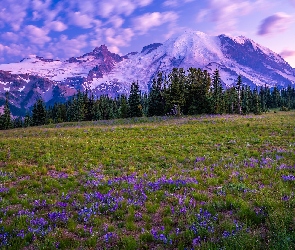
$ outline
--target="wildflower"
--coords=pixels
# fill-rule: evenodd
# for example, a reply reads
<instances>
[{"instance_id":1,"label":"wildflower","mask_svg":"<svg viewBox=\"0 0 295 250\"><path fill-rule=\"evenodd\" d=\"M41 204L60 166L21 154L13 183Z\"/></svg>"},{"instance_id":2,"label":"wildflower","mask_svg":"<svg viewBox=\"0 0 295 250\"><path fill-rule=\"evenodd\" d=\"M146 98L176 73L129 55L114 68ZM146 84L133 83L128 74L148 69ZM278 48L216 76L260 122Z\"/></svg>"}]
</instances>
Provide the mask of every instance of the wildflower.
<instances>
[{"instance_id":1,"label":"wildflower","mask_svg":"<svg viewBox=\"0 0 295 250\"><path fill-rule=\"evenodd\" d=\"M285 181L295 181L295 176L293 175L282 175L282 179Z\"/></svg>"}]
</instances>

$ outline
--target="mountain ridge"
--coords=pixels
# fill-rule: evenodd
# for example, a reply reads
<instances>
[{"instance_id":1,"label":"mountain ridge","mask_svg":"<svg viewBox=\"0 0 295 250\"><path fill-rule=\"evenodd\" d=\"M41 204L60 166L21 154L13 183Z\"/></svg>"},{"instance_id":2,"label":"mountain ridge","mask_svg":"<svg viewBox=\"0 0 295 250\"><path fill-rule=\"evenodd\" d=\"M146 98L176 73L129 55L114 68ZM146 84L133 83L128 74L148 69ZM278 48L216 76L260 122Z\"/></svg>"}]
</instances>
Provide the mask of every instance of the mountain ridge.
<instances>
[{"instance_id":1,"label":"mountain ridge","mask_svg":"<svg viewBox=\"0 0 295 250\"><path fill-rule=\"evenodd\" d=\"M226 35L210 36L202 32L188 31L173 37L162 43L154 43L143 47L142 52L131 52L124 56L110 52L105 44L79 57L72 57L64 61L44 58L37 56L30 56L18 63L4 64L0 65L0 98L3 98L6 91L10 91L12 104L19 108L24 109L31 107L36 99L41 97L47 102L54 102L54 98L61 100L65 100L79 90L89 90L96 95L107 94L111 96L128 93L132 82L138 81L141 91L148 91L151 82L159 70L168 73L175 67L187 69L191 67L205 69L211 74L215 69L219 69L222 81L225 86L231 86L235 83L237 76L241 75L245 84L252 86L284 87L295 84L295 70L279 55L267 48L260 45L254 41L243 36L231 37Z\"/></svg>"}]
</instances>

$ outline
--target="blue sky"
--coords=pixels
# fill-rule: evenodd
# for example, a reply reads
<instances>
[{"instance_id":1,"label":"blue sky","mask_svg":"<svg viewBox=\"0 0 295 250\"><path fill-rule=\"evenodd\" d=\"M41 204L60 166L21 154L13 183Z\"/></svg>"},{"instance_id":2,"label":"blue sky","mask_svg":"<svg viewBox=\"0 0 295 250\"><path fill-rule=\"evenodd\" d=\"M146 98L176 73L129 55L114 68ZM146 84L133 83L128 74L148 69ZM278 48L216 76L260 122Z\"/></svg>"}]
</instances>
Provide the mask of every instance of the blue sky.
<instances>
[{"instance_id":1,"label":"blue sky","mask_svg":"<svg viewBox=\"0 0 295 250\"><path fill-rule=\"evenodd\" d=\"M162 1L154 0L44 0L1 0L0 9L0 63L16 62L32 54L55 59L66 59L73 56L79 56L94 49L102 44L106 44L110 50L123 55L133 51L140 51L143 46L156 42L163 42L170 37L188 29L202 31L211 35L227 34L233 36L244 35L280 54L295 68L295 0L166 0Z\"/></svg>"}]
</instances>

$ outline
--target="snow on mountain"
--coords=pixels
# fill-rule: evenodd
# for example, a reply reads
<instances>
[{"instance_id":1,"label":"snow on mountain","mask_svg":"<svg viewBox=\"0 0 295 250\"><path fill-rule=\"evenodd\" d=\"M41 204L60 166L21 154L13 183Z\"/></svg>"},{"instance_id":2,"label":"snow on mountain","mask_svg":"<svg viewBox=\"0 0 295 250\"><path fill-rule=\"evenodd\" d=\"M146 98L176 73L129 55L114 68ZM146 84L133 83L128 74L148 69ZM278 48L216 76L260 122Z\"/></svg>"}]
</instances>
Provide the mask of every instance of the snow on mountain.
<instances>
[{"instance_id":1,"label":"snow on mountain","mask_svg":"<svg viewBox=\"0 0 295 250\"><path fill-rule=\"evenodd\" d=\"M171 38L162 44L156 43L145 46L140 53L134 52L121 56L110 52L105 45L96 48L91 52L78 57L73 57L65 61L46 59L36 56L31 56L18 63L4 64L0 65L0 95L4 95L5 91L12 91L13 101L17 107L23 108L28 107L39 97L52 102L65 99L77 90L91 90L95 95L107 94L113 96L122 93L128 93L132 82L138 80L141 90L147 91L152 80L159 70L168 73L175 67L187 69L192 67L205 69L212 74L215 69L219 69L222 81L227 86L232 86L240 73L244 83L252 86L275 86L284 87L295 84L295 71L281 56L243 36L233 37L224 35L210 36L202 32L188 31Z\"/></svg>"},{"instance_id":2,"label":"snow on mountain","mask_svg":"<svg viewBox=\"0 0 295 250\"><path fill-rule=\"evenodd\" d=\"M245 37L241 36L235 38L223 35L217 36L210 36L200 32L189 31L174 37L166 41L163 45L159 45L147 54L145 49L140 53L130 56L128 60L124 60L116 65L112 71L101 78L94 79L88 86L92 89L97 89L103 83L120 83L122 92L127 91L132 81L138 81L143 91L148 91L148 85L155 76L158 71L162 71L169 73L173 67L181 67L186 69L193 67L205 69L212 73L216 68L219 69L223 83L227 86L232 86L235 82L239 74L241 74L245 83L251 86L279 86L284 87L295 83L295 77L294 70L281 56Z\"/></svg>"}]
</instances>

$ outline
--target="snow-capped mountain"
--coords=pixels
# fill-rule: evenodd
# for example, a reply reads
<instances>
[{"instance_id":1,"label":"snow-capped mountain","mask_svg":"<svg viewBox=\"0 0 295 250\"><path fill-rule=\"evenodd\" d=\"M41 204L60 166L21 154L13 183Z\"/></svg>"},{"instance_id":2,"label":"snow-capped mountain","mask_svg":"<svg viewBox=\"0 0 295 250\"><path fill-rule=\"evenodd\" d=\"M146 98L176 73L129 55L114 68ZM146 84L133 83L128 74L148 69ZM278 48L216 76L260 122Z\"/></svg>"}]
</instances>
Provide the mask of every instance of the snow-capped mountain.
<instances>
[{"instance_id":1,"label":"snow-capped mountain","mask_svg":"<svg viewBox=\"0 0 295 250\"><path fill-rule=\"evenodd\" d=\"M233 85L240 73L245 84L253 86L277 86L284 87L295 84L295 71L281 56L243 36L233 37L224 35L210 36L201 32L188 31L178 36L171 38L162 44L156 43L145 46L140 53L134 52L122 56L109 52L105 45L96 48L91 52L79 57L73 57L65 61L46 59L36 56L31 56L18 63L4 64L0 65L0 98L8 90L11 94L11 102L18 108L26 108L31 106L40 96L47 102L61 101L74 94L78 89L83 90L88 89L97 95L104 94L114 95L122 93L128 93L132 82L138 81L142 91L148 91L149 85L158 71L170 72L175 67L187 68L192 67L206 69L211 73L217 68L220 72L223 83L227 86Z\"/></svg>"}]
</instances>

